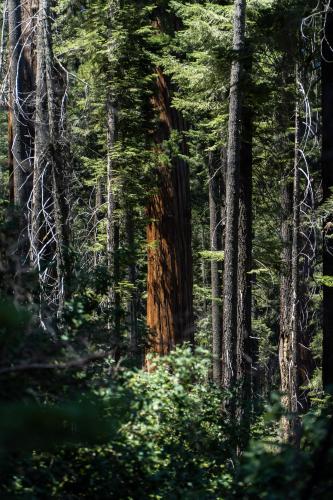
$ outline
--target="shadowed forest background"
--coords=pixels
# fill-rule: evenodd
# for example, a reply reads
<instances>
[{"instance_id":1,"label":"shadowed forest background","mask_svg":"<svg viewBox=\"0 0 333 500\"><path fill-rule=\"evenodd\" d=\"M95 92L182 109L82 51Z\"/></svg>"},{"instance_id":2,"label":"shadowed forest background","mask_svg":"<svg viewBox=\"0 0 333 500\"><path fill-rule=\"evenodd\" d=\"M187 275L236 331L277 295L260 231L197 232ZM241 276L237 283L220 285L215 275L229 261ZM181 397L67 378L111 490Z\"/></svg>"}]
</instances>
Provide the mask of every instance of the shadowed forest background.
<instances>
[{"instance_id":1,"label":"shadowed forest background","mask_svg":"<svg viewBox=\"0 0 333 500\"><path fill-rule=\"evenodd\" d=\"M1 4L0 82L0 497L4 499L222 499L333 499L333 57L333 0L237 0L233 1L119 0L3 0Z\"/></svg>"}]
</instances>

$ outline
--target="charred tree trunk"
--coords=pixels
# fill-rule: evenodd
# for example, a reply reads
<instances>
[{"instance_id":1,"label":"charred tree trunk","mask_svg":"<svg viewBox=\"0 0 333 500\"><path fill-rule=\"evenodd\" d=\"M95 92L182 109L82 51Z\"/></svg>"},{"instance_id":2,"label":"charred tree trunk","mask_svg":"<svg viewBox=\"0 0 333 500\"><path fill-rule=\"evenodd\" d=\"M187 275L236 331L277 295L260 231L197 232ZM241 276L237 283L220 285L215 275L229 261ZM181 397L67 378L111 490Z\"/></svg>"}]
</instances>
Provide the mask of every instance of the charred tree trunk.
<instances>
[{"instance_id":1,"label":"charred tree trunk","mask_svg":"<svg viewBox=\"0 0 333 500\"><path fill-rule=\"evenodd\" d=\"M322 67L322 173L323 201L328 200L332 196L333 180L333 49L333 1L332 0L327 4L327 9L324 15L324 35L322 45L322 59L321 63ZM323 385L325 390L333 391L333 287L323 285L323 359L322 363L323 371ZM329 214L324 220L323 243L323 276L333 276L333 214Z\"/></svg>"},{"instance_id":2,"label":"charred tree trunk","mask_svg":"<svg viewBox=\"0 0 333 500\"><path fill-rule=\"evenodd\" d=\"M159 354L166 354L177 345L185 341L193 342L192 279L191 226L191 216L188 166L184 160L178 157L172 158L170 166L166 164L158 157L163 149L163 141L169 139L171 130L184 131L184 123L178 112L171 106L170 83L159 67L157 73L156 94L152 100L153 107L159 118L159 126L154 138L156 146L157 161L160 163L157 169L157 192L151 197L147 211L149 221L147 230L148 250L148 275L147 322L150 333L150 351ZM185 153L186 146L183 140L180 152Z\"/></svg>"},{"instance_id":3,"label":"charred tree trunk","mask_svg":"<svg viewBox=\"0 0 333 500\"><path fill-rule=\"evenodd\" d=\"M235 0L234 31L233 49L235 54L231 69L228 138L228 152L226 178L226 226L224 272L223 301L223 343L222 354L223 358L222 379L224 388L230 388L235 384L237 376L237 322L238 278L238 229L239 207L239 178L241 137L240 133L241 117L241 88L242 66L241 55L243 50L245 37L245 18L246 4L245 0Z\"/></svg>"},{"instance_id":4,"label":"charred tree trunk","mask_svg":"<svg viewBox=\"0 0 333 500\"><path fill-rule=\"evenodd\" d=\"M222 353L222 326L221 297L221 277L222 269L221 262L212 255L211 258L211 292L212 296L211 303L212 331L213 380L215 384L221 385ZM222 235L221 212L221 198L220 194L221 176L219 171L216 171L216 165L214 165L214 158L212 154L209 155L209 203L210 225L210 250L213 252L222 252Z\"/></svg>"}]
</instances>

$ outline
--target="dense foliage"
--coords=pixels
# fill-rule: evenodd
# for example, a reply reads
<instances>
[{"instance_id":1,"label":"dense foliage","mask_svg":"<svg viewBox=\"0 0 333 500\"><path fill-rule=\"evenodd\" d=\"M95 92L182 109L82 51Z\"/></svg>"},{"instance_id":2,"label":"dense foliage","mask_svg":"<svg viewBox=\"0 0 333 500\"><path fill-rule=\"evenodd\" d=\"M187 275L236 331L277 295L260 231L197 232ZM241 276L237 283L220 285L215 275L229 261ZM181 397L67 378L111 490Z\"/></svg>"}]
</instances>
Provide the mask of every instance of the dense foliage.
<instances>
[{"instance_id":1,"label":"dense foliage","mask_svg":"<svg viewBox=\"0 0 333 500\"><path fill-rule=\"evenodd\" d=\"M245 1L95 0L7 0L1 5L2 29L0 55L0 497L31 499L229 499L330 499L333 492L333 405L329 383L322 381L323 359L329 359L324 324L333 305L322 300L332 287L332 276L322 268L332 243L332 192L321 165L324 103L322 93L323 43L327 19L332 13L330 0L247 0L243 50L235 50L235 6L245 6ZM249 333L239 340L235 366L222 351L218 362L237 376L235 383L224 384L216 377L214 360L215 324L222 345L222 313L228 298L225 287L226 196L230 182L230 76L239 62L241 66L239 87L240 183L249 171L247 201L251 215L245 232L240 224L235 228L240 242L248 238L250 258L243 270L250 296ZM177 326L186 312L191 326L177 338ZM180 267L177 258L184 249L193 256ZM282 343L297 336L297 353ZM151 347L160 343L168 354L160 357ZM189 274L188 289L182 290L183 274ZM182 206L188 187L191 208ZM165 251L158 269L157 249ZM23 184L17 185L17 172L25 175ZM16 11L22 17L12 30ZM183 305L190 296L191 312ZM166 343L162 323L170 337ZM239 317L233 329L239 332Z\"/></svg>"}]
</instances>

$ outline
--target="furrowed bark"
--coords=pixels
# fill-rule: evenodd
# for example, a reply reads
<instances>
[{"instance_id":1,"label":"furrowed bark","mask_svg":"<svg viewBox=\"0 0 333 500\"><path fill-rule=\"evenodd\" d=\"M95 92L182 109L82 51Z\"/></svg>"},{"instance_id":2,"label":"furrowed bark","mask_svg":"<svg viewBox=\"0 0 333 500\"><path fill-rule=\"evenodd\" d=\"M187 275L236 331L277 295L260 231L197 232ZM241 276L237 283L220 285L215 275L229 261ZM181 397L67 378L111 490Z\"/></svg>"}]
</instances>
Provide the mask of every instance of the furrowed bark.
<instances>
[{"instance_id":1,"label":"furrowed bark","mask_svg":"<svg viewBox=\"0 0 333 500\"><path fill-rule=\"evenodd\" d=\"M228 136L228 146L226 180L226 223L225 246L223 297L223 343L222 354L223 358L222 377L222 383L225 388L233 387L237 378L237 322L238 276L238 228L239 206L239 178L241 138L240 134L241 114L241 90L242 64L240 57L243 50L245 38L245 18L246 4L245 0L235 0L234 31L233 49L235 54L231 69Z\"/></svg>"},{"instance_id":2,"label":"furrowed bark","mask_svg":"<svg viewBox=\"0 0 333 500\"><path fill-rule=\"evenodd\" d=\"M299 161L299 117L298 104L296 104L295 121L295 137L294 168L293 181L287 178L283 184L281 201L282 201L283 218L281 232L283 246L282 258L280 329L280 337L279 356L281 380L282 404L288 415L282 418L281 423L282 439L297 444L299 436L298 402L299 396L298 365L299 339L299 236L300 214L300 184Z\"/></svg>"},{"instance_id":3,"label":"furrowed bark","mask_svg":"<svg viewBox=\"0 0 333 500\"><path fill-rule=\"evenodd\" d=\"M24 98L22 85L23 81L22 35L21 28L22 17L21 16L21 4L19 0L8 0L9 45L10 51L10 85L11 95L10 102L12 106L11 118L12 136L13 175L14 203L19 207L24 207L27 199L27 195L25 185L25 174L26 162L24 142L24 119L22 106Z\"/></svg>"},{"instance_id":4,"label":"furrowed bark","mask_svg":"<svg viewBox=\"0 0 333 500\"><path fill-rule=\"evenodd\" d=\"M251 337L252 319L252 275L248 273L252 270L252 147L253 125L253 112L249 105L242 105L242 140L240 156L240 186L238 231L239 235L238 254L238 289L237 332L237 384L239 388L241 404L239 406L239 413L240 421L243 425L242 439L242 448L247 441L250 424L250 417L254 393L254 382L258 347L256 340ZM250 84L252 61L250 58L246 63L247 80Z\"/></svg>"},{"instance_id":5,"label":"furrowed bark","mask_svg":"<svg viewBox=\"0 0 333 500\"><path fill-rule=\"evenodd\" d=\"M182 158L173 158L170 165L166 164L160 160L159 155L163 148L163 142L170 138L171 131L176 130L181 133L185 129L183 121L178 112L172 107L170 92L171 84L160 67L157 71L156 94L152 101L153 108L159 117L159 124L154 136L159 164L156 172L157 186L157 192L151 197L147 211L149 221L147 229L148 253L148 273L147 324L150 331L150 344L148 351L159 354L166 354L177 345L185 341L193 342L194 328L193 324L192 293L191 216L188 166ZM187 150L183 137L180 151L184 154Z\"/></svg>"},{"instance_id":6,"label":"furrowed bark","mask_svg":"<svg viewBox=\"0 0 333 500\"><path fill-rule=\"evenodd\" d=\"M35 77L34 58L34 26L33 19L35 6L31 0L8 0L9 47L9 86L10 90L8 123L9 139L10 199L19 209L20 233L18 251L20 255L28 258L28 236L27 232L28 222L28 211L27 207L32 185L32 167L34 132L33 122Z\"/></svg>"}]
</instances>

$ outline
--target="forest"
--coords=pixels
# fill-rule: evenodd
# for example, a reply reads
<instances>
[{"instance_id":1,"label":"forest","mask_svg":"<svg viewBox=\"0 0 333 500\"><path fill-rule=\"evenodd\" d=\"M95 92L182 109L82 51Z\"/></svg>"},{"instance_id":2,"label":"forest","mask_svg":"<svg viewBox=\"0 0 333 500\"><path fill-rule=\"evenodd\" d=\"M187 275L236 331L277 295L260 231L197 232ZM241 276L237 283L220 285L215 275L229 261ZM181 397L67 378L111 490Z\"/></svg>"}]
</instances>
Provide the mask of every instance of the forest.
<instances>
[{"instance_id":1,"label":"forest","mask_svg":"<svg viewBox=\"0 0 333 500\"><path fill-rule=\"evenodd\" d=\"M2 0L0 10L0 499L226 500L231 499L333 499L333 0Z\"/></svg>"}]
</instances>

